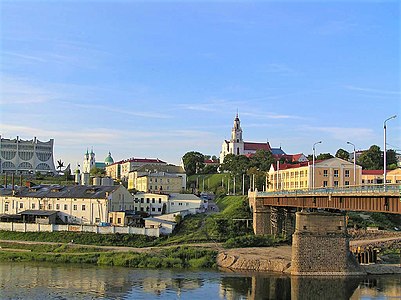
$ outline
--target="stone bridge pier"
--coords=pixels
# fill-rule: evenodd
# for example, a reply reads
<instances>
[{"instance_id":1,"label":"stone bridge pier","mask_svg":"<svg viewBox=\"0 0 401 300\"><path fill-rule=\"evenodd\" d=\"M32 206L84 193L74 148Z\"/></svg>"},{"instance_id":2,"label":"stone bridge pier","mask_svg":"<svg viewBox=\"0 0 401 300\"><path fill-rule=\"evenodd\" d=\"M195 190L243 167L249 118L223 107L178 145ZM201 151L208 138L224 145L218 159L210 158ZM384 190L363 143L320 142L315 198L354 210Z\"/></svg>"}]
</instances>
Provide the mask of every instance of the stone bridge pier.
<instances>
[{"instance_id":1,"label":"stone bridge pier","mask_svg":"<svg viewBox=\"0 0 401 300\"><path fill-rule=\"evenodd\" d=\"M345 215L325 212L296 212L296 226L292 241L292 250L291 273L293 275L365 275L364 271L359 265L355 258L349 249L349 239L346 228Z\"/></svg>"}]
</instances>

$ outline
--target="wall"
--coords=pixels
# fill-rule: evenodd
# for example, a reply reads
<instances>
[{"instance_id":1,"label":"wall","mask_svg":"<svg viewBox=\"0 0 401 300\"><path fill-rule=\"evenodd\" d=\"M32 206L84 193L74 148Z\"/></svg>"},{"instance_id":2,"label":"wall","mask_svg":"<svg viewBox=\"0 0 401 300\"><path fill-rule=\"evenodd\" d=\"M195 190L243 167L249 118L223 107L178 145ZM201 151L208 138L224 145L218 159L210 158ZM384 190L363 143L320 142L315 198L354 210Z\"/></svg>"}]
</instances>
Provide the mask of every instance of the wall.
<instances>
[{"instance_id":1,"label":"wall","mask_svg":"<svg viewBox=\"0 0 401 300\"><path fill-rule=\"evenodd\" d=\"M101 234L112 234L116 233L127 234L134 234L151 236L158 237L161 233L159 228L143 228L124 226L126 227L116 226L109 226L101 227L93 225L64 225L46 224L20 223L4 222L0 222L0 230L12 231L21 232L55 232L59 231L82 232L89 232Z\"/></svg>"}]
</instances>

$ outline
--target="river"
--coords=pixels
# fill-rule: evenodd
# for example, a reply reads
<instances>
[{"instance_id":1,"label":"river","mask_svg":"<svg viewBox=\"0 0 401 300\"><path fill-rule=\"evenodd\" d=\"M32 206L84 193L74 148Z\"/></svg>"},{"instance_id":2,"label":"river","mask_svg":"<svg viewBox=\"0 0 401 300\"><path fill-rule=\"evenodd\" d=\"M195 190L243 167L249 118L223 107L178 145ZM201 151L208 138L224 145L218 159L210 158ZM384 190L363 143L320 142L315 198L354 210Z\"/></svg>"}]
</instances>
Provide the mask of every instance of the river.
<instances>
[{"instance_id":1,"label":"river","mask_svg":"<svg viewBox=\"0 0 401 300\"><path fill-rule=\"evenodd\" d=\"M339 278L304 278L265 273L236 273L216 271L204 271L131 269L118 267L102 267L86 265L33 263L17 262L11 263L1 262L0 267L0 299L158 299L229 299L360 299L401 299L401 275L386 276Z\"/></svg>"}]
</instances>

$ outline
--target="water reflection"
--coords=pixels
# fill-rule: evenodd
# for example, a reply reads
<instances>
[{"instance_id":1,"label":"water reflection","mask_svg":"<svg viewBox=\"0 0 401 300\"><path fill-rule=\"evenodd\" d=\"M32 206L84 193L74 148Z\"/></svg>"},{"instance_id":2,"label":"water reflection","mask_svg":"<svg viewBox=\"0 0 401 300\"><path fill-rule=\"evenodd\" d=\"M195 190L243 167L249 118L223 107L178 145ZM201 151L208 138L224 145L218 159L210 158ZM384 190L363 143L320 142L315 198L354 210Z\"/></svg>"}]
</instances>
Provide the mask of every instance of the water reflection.
<instances>
[{"instance_id":1,"label":"water reflection","mask_svg":"<svg viewBox=\"0 0 401 300\"><path fill-rule=\"evenodd\" d=\"M0 299L147 299L161 298L166 299L225 299L229 300L244 299L380 299L384 297L401 298L401 276L388 276L335 278L309 277L291 277L272 274L250 273L232 273L205 271L148 270L111 267L81 266L73 265L58 265L27 263L0 263Z\"/></svg>"}]
</instances>

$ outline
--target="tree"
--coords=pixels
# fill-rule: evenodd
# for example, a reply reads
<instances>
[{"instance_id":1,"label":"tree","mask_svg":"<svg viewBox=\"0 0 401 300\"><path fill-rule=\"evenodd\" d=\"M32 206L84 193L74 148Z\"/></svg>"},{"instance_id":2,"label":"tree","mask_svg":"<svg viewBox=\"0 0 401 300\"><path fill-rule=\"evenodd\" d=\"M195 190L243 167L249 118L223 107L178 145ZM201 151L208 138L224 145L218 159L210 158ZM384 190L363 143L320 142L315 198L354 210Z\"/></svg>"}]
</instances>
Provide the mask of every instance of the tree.
<instances>
[{"instance_id":1,"label":"tree","mask_svg":"<svg viewBox=\"0 0 401 300\"><path fill-rule=\"evenodd\" d=\"M199 173L204 167L204 156L203 154L199 152L191 151L192 152L187 152L182 158L184 166L185 171L188 176Z\"/></svg>"},{"instance_id":2,"label":"tree","mask_svg":"<svg viewBox=\"0 0 401 300\"><path fill-rule=\"evenodd\" d=\"M316 160L324 160L329 159L334 157L329 153L320 153L316 158Z\"/></svg>"},{"instance_id":3,"label":"tree","mask_svg":"<svg viewBox=\"0 0 401 300\"><path fill-rule=\"evenodd\" d=\"M94 167L90 170L90 175L95 176L102 176L106 174L106 173L105 169Z\"/></svg>"},{"instance_id":4,"label":"tree","mask_svg":"<svg viewBox=\"0 0 401 300\"><path fill-rule=\"evenodd\" d=\"M231 175L236 176L240 175L245 174L250 166L250 162L249 158L243 155L241 155L227 154L224 159L224 161L222 165L222 169L223 171L227 171L231 173Z\"/></svg>"},{"instance_id":5,"label":"tree","mask_svg":"<svg viewBox=\"0 0 401 300\"><path fill-rule=\"evenodd\" d=\"M252 167L255 167L261 171L263 171L267 172L270 168L272 163L274 163L274 159L271 152L266 150L260 149L256 151L256 153L251 157L250 161Z\"/></svg>"},{"instance_id":6,"label":"tree","mask_svg":"<svg viewBox=\"0 0 401 300\"><path fill-rule=\"evenodd\" d=\"M357 160L357 163L363 167L363 169L373 170L382 169L383 169L382 151L381 151L379 146L375 145L372 145L367 151L363 152Z\"/></svg>"},{"instance_id":7,"label":"tree","mask_svg":"<svg viewBox=\"0 0 401 300\"><path fill-rule=\"evenodd\" d=\"M394 150L391 149L386 151L387 155L386 156L386 160L388 169L393 169L397 168L397 162L398 164L396 153Z\"/></svg>"},{"instance_id":8,"label":"tree","mask_svg":"<svg viewBox=\"0 0 401 300\"><path fill-rule=\"evenodd\" d=\"M339 149L338 149L335 155L335 157L343 159L348 161L349 159L349 152L341 148Z\"/></svg>"}]
</instances>

